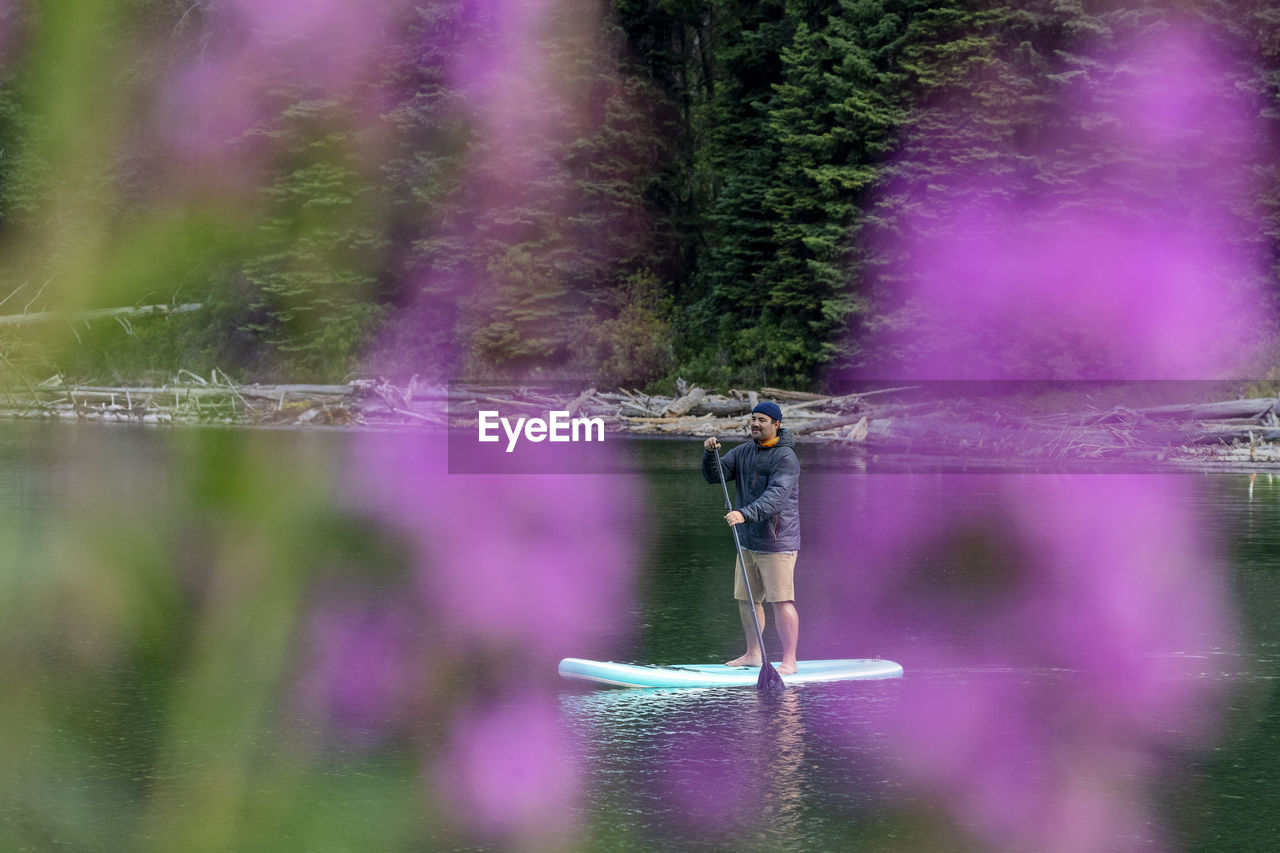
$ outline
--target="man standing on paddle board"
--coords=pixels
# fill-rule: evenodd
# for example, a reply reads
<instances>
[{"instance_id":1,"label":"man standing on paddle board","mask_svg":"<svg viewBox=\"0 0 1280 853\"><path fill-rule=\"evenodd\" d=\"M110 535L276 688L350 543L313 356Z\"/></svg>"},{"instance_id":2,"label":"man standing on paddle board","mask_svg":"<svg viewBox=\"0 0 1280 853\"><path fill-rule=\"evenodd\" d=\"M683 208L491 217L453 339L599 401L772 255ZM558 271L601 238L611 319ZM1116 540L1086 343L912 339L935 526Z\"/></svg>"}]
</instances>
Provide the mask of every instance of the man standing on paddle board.
<instances>
[{"instance_id":1,"label":"man standing on paddle board","mask_svg":"<svg viewBox=\"0 0 1280 853\"><path fill-rule=\"evenodd\" d=\"M783 658L776 671L783 675L795 673L799 622L794 600L793 574L800 543L798 500L800 470L791 433L781 427L781 409L773 402L762 402L753 409L750 421L752 442L738 445L720 457L725 480L736 481L739 508L724 516L729 525L742 525L744 558L761 627L766 623L762 601L770 601L783 647ZM762 659L747 594L735 557L735 592L747 645L746 654L725 663L730 666L761 666ZM708 483L720 484L713 451L721 447L717 437L705 440L701 471Z\"/></svg>"}]
</instances>

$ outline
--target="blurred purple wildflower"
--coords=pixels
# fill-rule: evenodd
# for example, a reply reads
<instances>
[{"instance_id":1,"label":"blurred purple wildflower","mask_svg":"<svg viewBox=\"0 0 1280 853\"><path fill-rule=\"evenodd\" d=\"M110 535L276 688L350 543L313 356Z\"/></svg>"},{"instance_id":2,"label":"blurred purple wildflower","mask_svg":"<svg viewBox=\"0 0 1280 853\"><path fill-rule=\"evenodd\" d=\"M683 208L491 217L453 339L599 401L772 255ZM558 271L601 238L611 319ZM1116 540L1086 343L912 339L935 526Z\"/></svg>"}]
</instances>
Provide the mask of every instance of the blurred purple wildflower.
<instances>
[{"instance_id":1,"label":"blurred purple wildflower","mask_svg":"<svg viewBox=\"0 0 1280 853\"><path fill-rule=\"evenodd\" d=\"M1052 174L1051 191L1019 170L987 171L971 166L921 183L914 162L949 162L946 141L921 137L906 145L899 184L888 195L903 203L900 226L878 246L883 257L894 258L890 276L906 288L893 296L916 321L898 329L885 344L906 357L888 368L901 376L938 379L1205 379L1231 375L1245 366L1271 323L1262 286L1267 277L1257 179L1259 165L1275 160L1256 117L1261 104L1235 87L1230 63L1195 31L1172 27L1162 37L1099 61L1065 90L1060 114L1041 139L1015 158ZM955 151L951 162L964 162L964 151Z\"/></svg>"},{"instance_id":2,"label":"blurred purple wildflower","mask_svg":"<svg viewBox=\"0 0 1280 853\"><path fill-rule=\"evenodd\" d=\"M190 166L225 167L217 174L218 181L246 181L252 186L254 158L268 141L251 139L251 132L277 113L279 90L291 86L320 100L351 101L363 85L376 78L395 16L406 5L400 0L363 4L340 0L228 0L206 8L200 47L175 73L164 107L169 146Z\"/></svg>"},{"instance_id":3,"label":"blurred purple wildflower","mask_svg":"<svg viewBox=\"0 0 1280 853\"><path fill-rule=\"evenodd\" d=\"M843 481L823 500L850 507L848 541L859 543L852 560L844 543L818 543L807 563L824 576L807 582L832 593L806 606L813 643L882 654L906 664L899 712L888 719L896 753L909 777L938 797L958 820L994 849L1091 849L1147 822L1150 792L1167 749L1201 744L1211 732L1221 684L1205 677L1206 659L1232 650L1236 637L1221 585L1226 563L1202 538L1188 480L1176 475L951 475L931 478L895 474ZM1022 678L984 677L983 673L1022 673Z\"/></svg>"},{"instance_id":4,"label":"blurred purple wildflower","mask_svg":"<svg viewBox=\"0 0 1280 853\"><path fill-rule=\"evenodd\" d=\"M1222 586L1227 560L1205 536L1188 481L1178 475L888 475L830 481L823 503L849 508L838 542L812 536L810 584L829 593L805 608L811 639L849 652L851 644L899 660L907 667L899 712L887 718L900 766L987 849L1083 850L1159 848L1151 812L1152 790L1169 749L1202 746L1214 729L1222 682L1204 676L1236 643L1234 622ZM1259 295L1267 269L1258 248L1262 229L1253 170L1273 156L1261 146L1256 103L1233 87L1229 62L1194 32L1171 26L1162 38L1095 60L1066 87L1055 132L1019 154L1019 162L1057 171L1050 194L1015 169L996 175L979 166L909 184L938 164L965 160L934 138L909 140L900 184L887 195L904 203L899 229L878 247L900 283L904 322L887 341L901 357L888 374L928 379L1205 379L1222 377L1246 364L1270 318Z\"/></svg>"},{"instance_id":5,"label":"blurred purple wildflower","mask_svg":"<svg viewBox=\"0 0 1280 853\"><path fill-rule=\"evenodd\" d=\"M541 658L553 665L559 658L594 648L626 631L637 527L625 512L621 496L639 487L626 476L524 475L449 475L446 466L444 436L375 434L364 437L358 466L365 506L402 530L416 548L418 590L446 649L489 648L516 655L522 663Z\"/></svg>"},{"instance_id":6,"label":"blurred purple wildflower","mask_svg":"<svg viewBox=\"0 0 1280 853\"><path fill-rule=\"evenodd\" d=\"M506 696L499 702L483 703L466 711L452 730L449 742L434 769L433 783L442 797L485 836L518 839L521 848L567 849L576 826L571 816L579 800L580 768L570 757L575 751L559 720L559 706L547 692L529 691Z\"/></svg>"},{"instance_id":7,"label":"blurred purple wildflower","mask_svg":"<svg viewBox=\"0 0 1280 853\"><path fill-rule=\"evenodd\" d=\"M430 657L411 670L434 696L433 711L449 720L448 747L432 758L430 771L464 826L487 835L528 839L572 833L575 822L570 811L580 769L573 753L565 748L553 696L559 684L554 668L559 658L576 655L602 656L628 634L637 534L635 519L624 512L623 496L640 487L629 478L561 475L448 475L444 434L380 434L361 436L352 463L355 504L398 532L411 544L418 598L412 608L430 628ZM330 676L377 695L384 685L359 677ZM399 635L394 624L375 628L373 638L393 645ZM366 666L355 652L335 658L353 666ZM438 695L445 682L457 693Z\"/></svg>"},{"instance_id":8,"label":"blurred purple wildflower","mask_svg":"<svg viewBox=\"0 0 1280 853\"><path fill-rule=\"evenodd\" d=\"M391 733L404 731L413 703L412 692L419 687L420 678L425 675L423 650L416 647L416 610L406 601L394 599L370 600L365 593L350 591L345 595L335 596L316 605L310 616L308 657L299 694L306 708L319 711L330 721L335 732L357 742L377 743Z\"/></svg>"},{"instance_id":9,"label":"blurred purple wildflower","mask_svg":"<svg viewBox=\"0 0 1280 853\"><path fill-rule=\"evenodd\" d=\"M451 436L370 435L362 439L356 461L361 505L401 531L413 547L419 605L432 624L433 671L471 666L461 694L445 702L454 712L442 754L430 758L429 777L465 827L524 845L553 845L573 836L580 767L562 732L552 692L558 687L555 662L569 655L604 656L628 631L638 523L624 499L641 487L628 476L575 476L554 471L578 470L578 466L555 467L560 447L543 446L539 475L450 475ZM452 107L473 136L477 160L462 165L450 213L423 241L452 247L448 262L421 262L418 282L391 325L390 338L432 343L419 370L449 377L459 363L459 304L480 297L498 299L493 270L465 259L493 239L488 230L517 227L503 219L513 206L536 197L538 210L567 215L573 202L558 190L558 149L573 138L571 99L545 53L547 28L555 14L571 29L593 19L595 9L566 17L564 5L544 0L463 2L445 25L424 31L422 50L448 58L441 77L464 96ZM373 364L396 359L394 343L372 356ZM516 278L527 288L540 287L539 280Z\"/></svg>"}]
</instances>

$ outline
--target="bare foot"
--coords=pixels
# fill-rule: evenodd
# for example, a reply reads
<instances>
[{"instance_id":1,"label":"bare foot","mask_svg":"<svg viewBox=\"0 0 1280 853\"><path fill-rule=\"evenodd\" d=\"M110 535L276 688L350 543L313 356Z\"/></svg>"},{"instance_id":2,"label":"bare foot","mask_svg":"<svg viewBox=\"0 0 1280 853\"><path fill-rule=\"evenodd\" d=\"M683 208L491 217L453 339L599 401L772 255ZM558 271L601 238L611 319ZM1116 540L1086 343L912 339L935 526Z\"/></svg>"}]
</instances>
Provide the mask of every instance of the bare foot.
<instances>
[{"instance_id":1,"label":"bare foot","mask_svg":"<svg viewBox=\"0 0 1280 853\"><path fill-rule=\"evenodd\" d=\"M795 662L782 662L777 667L777 672L781 675L787 675L794 674L797 670L797 666Z\"/></svg>"},{"instance_id":2,"label":"bare foot","mask_svg":"<svg viewBox=\"0 0 1280 853\"><path fill-rule=\"evenodd\" d=\"M761 659L755 657L754 659L747 655L744 655L740 657L726 662L725 665L731 667L757 667L761 666Z\"/></svg>"}]
</instances>

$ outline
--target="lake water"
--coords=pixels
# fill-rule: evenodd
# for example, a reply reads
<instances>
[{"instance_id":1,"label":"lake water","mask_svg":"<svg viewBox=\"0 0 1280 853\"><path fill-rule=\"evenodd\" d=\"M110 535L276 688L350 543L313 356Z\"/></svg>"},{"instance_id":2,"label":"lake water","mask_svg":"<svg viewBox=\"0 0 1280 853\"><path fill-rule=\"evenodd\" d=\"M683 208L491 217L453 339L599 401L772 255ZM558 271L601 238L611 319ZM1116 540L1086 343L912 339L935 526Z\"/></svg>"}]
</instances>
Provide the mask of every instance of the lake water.
<instances>
[{"instance_id":1,"label":"lake water","mask_svg":"<svg viewBox=\"0 0 1280 853\"><path fill-rule=\"evenodd\" d=\"M0 829L4 849L363 850L381 849L1267 850L1280 832L1280 710L1275 689L1280 645L1280 479L1268 474L946 471L801 447L803 545L796 570L802 658L884 656L905 665L903 680L796 687L774 697L747 690L657 691L588 690L555 677L563 656L666 663L720 661L741 652L742 637L731 595L733 550L717 487L701 482L697 441L633 441L618 449L628 472L606 476L449 476L440 444L430 436L329 431L160 430L15 423L0 425L0 646L6 679L0 695Z\"/></svg>"}]
</instances>

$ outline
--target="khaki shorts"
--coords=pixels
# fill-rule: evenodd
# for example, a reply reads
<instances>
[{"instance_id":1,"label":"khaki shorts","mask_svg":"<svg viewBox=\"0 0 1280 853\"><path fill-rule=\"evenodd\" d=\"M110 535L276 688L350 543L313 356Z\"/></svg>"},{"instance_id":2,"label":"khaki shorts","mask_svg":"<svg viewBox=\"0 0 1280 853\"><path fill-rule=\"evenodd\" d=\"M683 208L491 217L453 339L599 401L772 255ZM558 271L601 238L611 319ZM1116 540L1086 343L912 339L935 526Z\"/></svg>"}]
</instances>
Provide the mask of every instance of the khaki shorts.
<instances>
[{"instance_id":1,"label":"khaki shorts","mask_svg":"<svg viewBox=\"0 0 1280 853\"><path fill-rule=\"evenodd\" d=\"M779 552L775 553L759 552L743 549L743 555L753 594L757 602L765 601L776 602L794 601L794 568L797 557L797 551ZM741 571L735 558L734 564L735 584L735 599L745 602L748 598Z\"/></svg>"}]
</instances>

